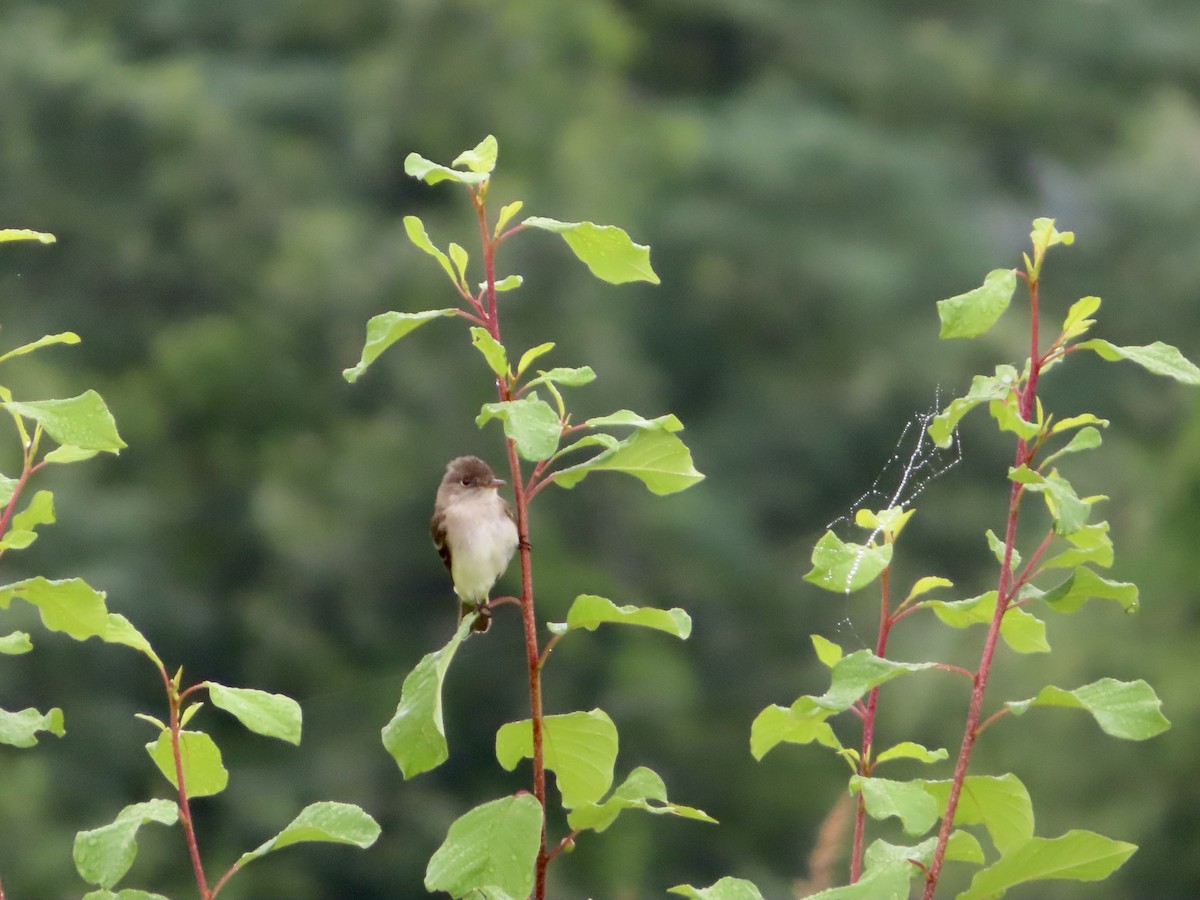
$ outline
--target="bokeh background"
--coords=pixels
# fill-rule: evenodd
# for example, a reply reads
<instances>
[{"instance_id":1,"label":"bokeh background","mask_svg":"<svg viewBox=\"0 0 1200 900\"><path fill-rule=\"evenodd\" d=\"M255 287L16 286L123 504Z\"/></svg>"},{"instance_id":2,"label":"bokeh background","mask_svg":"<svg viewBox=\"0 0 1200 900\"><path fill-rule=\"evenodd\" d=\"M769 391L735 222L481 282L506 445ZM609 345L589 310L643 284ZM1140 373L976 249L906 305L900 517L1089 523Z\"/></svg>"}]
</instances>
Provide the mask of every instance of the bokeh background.
<instances>
[{"instance_id":1,"label":"bokeh background","mask_svg":"<svg viewBox=\"0 0 1200 900\"><path fill-rule=\"evenodd\" d=\"M1167 340L1200 359L1200 6L1168 0L1018 0L996 3L769 0L258 0L8 0L0 5L0 225L54 231L57 246L8 244L0 255L0 319L6 348L48 332L78 331L82 346L49 350L6 367L4 383L30 399L101 390L130 448L119 456L47 473L37 484L57 491L59 521L26 553L5 556L6 578L85 576L188 677L289 693L305 706L305 743L298 749L244 734L218 713L202 711L233 772L228 793L196 804L203 847L214 872L279 829L306 801L357 801L385 826L375 848L288 850L253 865L222 894L236 898L420 898L424 865L456 815L528 781L500 771L490 751L496 726L526 713L516 616L463 649L446 686L451 762L407 784L378 742L408 670L449 635L454 607L426 525L445 460L468 451L502 463L499 429L477 431L472 419L493 389L460 324L434 322L389 352L353 387L339 373L357 360L367 317L450 305L441 270L404 239L401 216L420 214L438 242L471 243L470 209L452 186L425 187L402 174L409 150L443 162L494 132L502 148L492 201L525 200L528 213L617 224L651 247L662 285L602 286L551 236L530 234L506 247L502 265L527 281L503 302L508 346L557 341L553 364L594 366L600 380L574 394L578 414L676 412L705 481L682 495L655 499L630 478L595 476L573 491L542 493L534 510L535 575L542 618L559 619L576 593L690 610L696 625L690 642L620 629L565 641L547 669L548 711L604 707L622 731L618 773L646 763L664 775L673 798L715 814L720 827L631 814L551 867L555 898L643 898L729 874L755 879L769 898L789 896L827 811L844 790L844 767L818 748L780 747L758 764L748 754L749 723L762 707L826 687L807 638L814 630L854 650L872 640L873 599L828 595L802 582L812 542L882 475L904 424L1025 349L1021 305L985 340L940 345L933 301L975 287L990 268L1017 265L1034 216L1054 215L1078 244L1051 252L1043 301L1052 322L1084 293L1104 297L1097 333L1120 344ZM1109 740L1082 714L1042 712L991 729L976 755L976 772L1015 771L1031 789L1043 836L1083 826L1142 846L1120 873L1102 885L1046 884L1011 892L1017 898L1190 898L1200 895L1198 741L1200 395L1127 366L1075 358L1043 383L1049 408L1110 417L1105 447L1067 467L1082 493L1104 493L1118 555L1112 576L1142 586L1143 612L1130 618L1108 603L1050 623L1051 656L1001 656L990 700L1030 696L1043 684L1144 677L1156 685L1175 728L1145 745ZM166 794L141 747L154 735L132 713L162 713L155 672L132 652L43 635L33 655L4 661L0 706L63 706L69 735L0 754L0 869L9 898L77 897L86 890L69 861L72 833L110 821L123 804ZM968 597L994 578L982 533L1001 524L1010 447L979 414L962 430L963 460L921 494L897 576L948 575ZM952 677L928 676L885 691L884 736L955 747L966 696ZM128 884L193 897L179 829L147 828ZM895 639L898 656L969 661L978 640L910 618Z\"/></svg>"}]
</instances>

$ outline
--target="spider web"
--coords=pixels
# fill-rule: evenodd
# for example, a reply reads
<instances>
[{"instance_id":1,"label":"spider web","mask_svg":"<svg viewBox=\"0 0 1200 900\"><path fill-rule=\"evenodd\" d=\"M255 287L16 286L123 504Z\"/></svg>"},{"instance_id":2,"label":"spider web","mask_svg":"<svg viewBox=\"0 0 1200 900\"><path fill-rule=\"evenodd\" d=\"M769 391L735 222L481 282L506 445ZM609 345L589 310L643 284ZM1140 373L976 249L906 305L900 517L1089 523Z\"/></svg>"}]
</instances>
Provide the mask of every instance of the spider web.
<instances>
[{"instance_id":1,"label":"spider web","mask_svg":"<svg viewBox=\"0 0 1200 900\"><path fill-rule=\"evenodd\" d=\"M936 391L931 410L915 413L903 427L894 449L868 490L852 502L847 513L830 522L826 527L827 532L854 527L855 518L860 510L881 511L888 509L907 509L936 480L962 462L962 449L957 430L953 433L951 443L945 448L936 445L928 434L928 428L940 410L940 391ZM846 594L857 571L865 549L859 552L847 576ZM877 539L882 529L877 526L864 540L854 539L854 543L869 545Z\"/></svg>"}]
</instances>

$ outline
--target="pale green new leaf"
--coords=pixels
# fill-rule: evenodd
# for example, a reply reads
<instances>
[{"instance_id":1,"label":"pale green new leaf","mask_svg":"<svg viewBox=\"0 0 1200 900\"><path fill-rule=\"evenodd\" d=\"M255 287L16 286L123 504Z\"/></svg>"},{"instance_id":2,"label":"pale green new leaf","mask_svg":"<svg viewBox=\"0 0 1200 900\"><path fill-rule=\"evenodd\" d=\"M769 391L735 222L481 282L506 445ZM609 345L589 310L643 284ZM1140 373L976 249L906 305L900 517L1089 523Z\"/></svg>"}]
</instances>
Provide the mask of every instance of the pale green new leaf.
<instances>
[{"instance_id":1,"label":"pale green new leaf","mask_svg":"<svg viewBox=\"0 0 1200 900\"><path fill-rule=\"evenodd\" d=\"M639 626L662 631L685 640L689 637L692 629L692 620L688 613L680 608L664 609L627 605L619 607L607 598L594 595L579 595L570 607L566 623L551 623L550 630L556 633L564 633L568 631L582 629L593 631L602 623L612 623Z\"/></svg>"},{"instance_id":2,"label":"pale green new leaf","mask_svg":"<svg viewBox=\"0 0 1200 900\"><path fill-rule=\"evenodd\" d=\"M593 471L617 471L632 475L642 481L653 494L662 495L678 492L690 487L704 478L694 467L690 451L682 441L668 430L657 428L641 428L614 448L606 450L589 460L554 473L551 480L565 488L572 488Z\"/></svg>"},{"instance_id":3,"label":"pale green new leaf","mask_svg":"<svg viewBox=\"0 0 1200 900\"><path fill-rule=\"evenodd\" d=\"M876 764L896 759L909 759L928 764L946 759L949 752L943 748L931 750L918 743L907 741L903 741L878 754L876 758Z\"/></svg>"},{"instance_id":4,"label":"pale green new leaf","mask_svg":"<svg viewBox=\"0 0 1200 900\"><path fill-rule=\"evenodd\" d=\"M428 862L424 883L428 892L444 891L457 900L464 898L495 898L497 890L512 898L527 898L533 890L535 862L538 854L543 819L541 806L533 795L523 794L485 803L467 812L450 826L445 840Z\"/></svg>"},{"instance_id":5,"label":"pale green new leaf","mask_svg":"<svg viewBox=\"0 0 1200 900\"><path fill-rule=\"evenodd\" d=\"M861 791L868 814L879 821L893 816L899 818L906 834L917 835L927 832L939 818L939 811L936 799L927 792L921 781L903 782L877 778L864 778L855 776L850 783L852 790Z\"/></svg>"},{"instance_id":6,"label":"pale green new leaf","mask_svg":"<svg viewBox=\"0 0 1200 900\"><path fill-rule=\"evenodd\" d=\"M923 594L935 589L953 586L953 582L948 579L937 576L924 576L915 583L907 596L906 600L911 600Z\"/></svg>"},{"instance_id":7,"label":"pale green new leaf","mask_svg":"<svg viewBox=\"0 0 1200 900\"><path fill-rule=\"evenodd\" d=\"M1109 525L1106 521L1087 525L1065 537L1073 546L1041 564L1042 569L1059 568L1072 568L1088 563L1107 568L1113 564L1114 558L1113 544L1109 535Z\"/></svg>"},{"instance_id":8,"label":"pale green new leaf","mask_svg":"<svg viewBox=\"0 0 1200 900\"><path fill-rule=\"evenodd\" d=\"M52 581L38 576L33 578L0 587L0 608L7 608L13 598L20 598L38 608L43 625L50 630L62 632L77 640L104 635L107 630L107 612L104 593L95 590L80 578Z\"/></svg>"},{"instance_id":9,"label":"pale green new leaf","mask_svg":"<svg viewBox=\"0 0 1200 900\"><path fill-rule=\"evenodd\" d=\"M1069 442L1058 450L1043 459L1042 466L1048 465L1051 461L1064 455L1090 450L1100 446L1102 442L1102 437L1098 429L1088 426L1082 428L1074 434Z\"/></svg>"},{"instance_id":10,"label":"pale green new leaf","mask_svg":"<svg viewBox=\"0 0 1200 900\"><path fill-rule=\"evenodd\" d=\"M7 655L19 655L30 652L33 648L29 634L21 631L16 631L2 637L0 637L0 654Z\"/></svg>"},{"instance_id":11,"label":"pale green new leaf","mask_svg":"<svg viewBox=\"0 0 1200 900\"><path fill-rule=\"evenodd\" d=\"M456 281L461 287L466 288L466 274L469 258L467 251L460 245L452 241L448 246L448 252L455 269Z\"/></svg>"},{"instance_id":12,"label":"pale green new leaf","mask_svg":"<svg viewBox=\"0 0 1200 900\"><path fill-rule=\"evenodd\" d=\"M967 890L959 894L957 900L987 900L1001 895L1011 887L1035 880L1062 879L1081 881L1099 881L1108 877L1136 851L1136 845L1111 839L1089 831L1073 830L1057 838L1033 838L1006 853L993 865L977 872Z\"/></svg>"},{"instance_id":13,"label":"pale green new leaf","mask_svg":"<svg viewBox=\"0 0 1200 900\"><path fill-rule=\"evenodd\" d=\"M516 400L485 403L476 419L476 426L481 427L493 419L499 419L503 426L506 436L516 444L518 452L524 459L535 462L550 458L556 450L562 433L562 424L558 414L549 404L539 398L536 392L532 392Z\"/></svg>"},{"instance_id":14,"label":"pale green new leaf","mask_svg":"<svg viewBox=\"0 0 1200 900\"><path fill-rule=\"evenodd\" d=\"M809 636L819 661L828 668L832 668L844 655L843 649L838 645L818 634L814 633Z\"/></svg>"},{"instance_id":15,"label":"pale green new leaf","mask_svg":"<svg viewBox=\"0 0 1200 900\"><path fill-rule=\"evenodd\" d=\"M404 159L404 172L412 177L422 180L431 185L447 180L462 184L475 185L480 184L488 180L491 175L487 172L463 171L436 164L413 152Z\"/></svg>"},{"instance_id":16,"label":"pale green new leaf","mask_svg":"<svg viewBox=\"0 0 1200 900\"><path fill-rule=\"evenodd\" d=\"M595 276L607 282L617 284L635 281L646 281L657 285L660 281L650 265L650 247L633 243L625 231L615 226L599 226L590 222L569 223L543 217L530 217L523 220L523 225L559 234L578 258L585 263Z\"/></svg>"},{"instance_id":17,"label":"pale green new leaf","mask_svg":"<svg viewBox=\"0 0 1200 900\"><path fill-rule=\"evenodd\" d=\"M343 376L347 382L354 383L384 350L420 326L436 318L456 315L458 311L454 308L438 309L414 313L386 312L373 317L367 322L366 339L359 363L353 367L343 370Z\"/></svg>"},{"instance_id":18,"label":"pale green new leaf","mask_svg":"<svg viewBox=\"0 0 1200 900\"><path fill-rule=\"evenodd\" d=\"M228 772L223 765L219 748L207 733L195 731L181 731L180 736L180 753L184 780L190 798L209 796L222 792L228 783ZM172 785L178 788L177 775L170 731L162 731L157 740L146 745L147 750L159 769Z\"/></svg>"},{"instance_id":19,"label":"pale green new leaf","mask_svg":"<svg viewBox=\"0 0 1200 900\"><path fill-rule=\"evenodd\" d=\"M494 237L498 237L503 231L509 222L520 210L523 206L523 201L517 200L502 207L499 214L493 234Z\"/></svg>"},{"instance_id":20,"label":"pale green new leaf","mask_svg":"<svg viewBox=\"0 0 1200 900\"><path fill-rule=\"evenodd\" d=\"M791 707L772 705L763 709L753 721L750 736L750 748L752 756L759 761L769 752L781 743L790 743L802 745L814 742L840 752L843 747L826 719L833 715L833 711L816 706L810 697L802 697Z\"/></svg>"},{"instance_id":21,"label":"pale green new leaf","mask_svg":"<svg viewBox=\"0 0 1200 900\"><path fill-rule=\"evenodd\" d=\"M754 884L746 880L726 876L722 878L707 888L698 889L690 885L677 885L668 889L668 893L672 893L699 900L763 900L762 895Z\"/></svg>"},{"instance_id":22,"label":"pale green new leaf","mask_svg":"<svg viewBox=\"0 0 1200 900\"><path fill-rule=\"evenodd\" d=\"M513 274L504 277L495 281L493 287L496 292L506 292L520 287L523 283L523 276ZM487 282L479 284L480 290L487 290Z\"/></svg>"},{"instance_id":23,"label":"pale green new leaf","mask_svg":"<svg viewBox=\"0 0 1200 900\"><path fill-rule=\"evenodd\" d=\"M303 809L281 832L254 850L243 854L238 863L239 867L251 861L288 846L303 842L319 842L351 845L366 849L374 844L380 833L380 827L376 820L356 805L332 801L323 801L311 804Z\"/></svg>"},{"instance_id":24,"label":"pale green new leaf","mask_svg":"<svg viewBox=\"0 0 1200 900\"><path fill-rule=\"evenodd\" d=\"M598 708L590 711L547 716L543 720L543 751L545 768L554 772L564 807L570 809L598 802L612 785L614 767L618 746L617 730L608 715ZM505 770L512 771L521 759L533 757L532 724L530 719L504 724L496 735L496 757Z\"/></svg>"},{"instance_id":25,"label":"pale green new leaf","mask_svg":"<svg viewBox=\"0 0 1200 900\"><path fill-rule=\"evenodd\" d=\"M996 269L986 275L982 286L962 294L936 303L941 323L940 338L972 338L984 333L991 328L1008 307L1016 287L1017 275L1013 269Z\"/></svg>"},{"instance_id":26,"label":"pale green new leaf","mask_svg":"<svg viewBox=\"0 0 1200 900\"><path fill-rule=\"evenodd\" d=\"M42 490L37 492L23 511L15 515L11 520L9 530L0 541L0 549L25 549L37 539L35 528L39 525L55 523L55 512L52 492Z\"/></svg>"},{"instance_id":27,"label":"pale green new leaf","mask_svg":"<svg viewBox=\"0 0 1200 900\"><path fill-rule=\"evenodd\" d=\"M990 623L994 616L998 595L996 591L990 591L978 596L958 601L924 601L919 605L930 609L944 623L955 628L966 628L972 625ZM1032 653L1049 652L1050 647L1046 639L1046 624L1020 607L1010 606L1005 612L1001 625L1001 636L1009 647L1018 653Z\"/></svg>"},{"instance_id":28,"label":"pale green new leaf","mask_svg":"<svg viewBox=\"0 0 1200 900\"><path fill-rule=\"evenodd\" d=\"M503 345L494 339L486 329L478 326L471 326L470 332L473 345L479 350L492 370L497 376L504 377L508 372L508 364L506 351Z\"/></svg>"},{"instance_id":29,"label":"pale green new leaf","mask_svg":"<svg viewBox=\"0 0 1200 900\"><path fill-rule=\"evenodd\" d=\"M568 826L575 832L589 829L599 833L607 829L623 810L636 809L655 814L666 814L713 823L717 821L700 810L686 806L669 803L665 784L659 775L649 768L640 767L633 770L623 783L602 803L581 806L571 811L568 816Z\"/></svg>"},{"instance_id":30,"label":"pale green new leaf","mask_svg":"<svg viewBox=\"0 0 1200 900\"><path fill-rule=\"evenodd\" d=\"M1080 348L1091 349L1104 359L1110 361L1125 359L1138 364L1152 373L1168 377L1185 384L1200 385L1200 368L1189 360L1174 346L1159 342L1143 346L1118 346L1102 339L1094 339L1075 345Z\"/></svg>"},{"instance_id":31,"label":"pale green new leaf","mask_svg":"<svg viewBox=\"0 0 1200 900\"><path fill-rule=\"evenodd\" d=\"M45 346L57 344L78 344L81 340L79 336L72 332L66 332L51 335L47 335L34 341L15 348L0 355L0 362L32 352Z\"/></svg>"},{"instance_id":32,"label":"pale green new leaf","mask_svg":"<svg viewBox=\"0 0 1200 900\"><path fill-rule=\"evenodd\" d=\"M555 346L555 342L546 342L535 346L525 351L520 358L516 374L519 378L531 364L543 355L552 350Z\"/></svg>"},{"instance_id":33,"label":"pale green new leaf","mask_svg":"<svg viewBox=\"0 0 1200 900\"><path fill-rule=\"evenodd\" d=\"M403 683L400 702L393 717L382 730L383 744L398 764L405 780L432 769L449 758L443 719L441 690L448 668L458 648L470 632L471 622L468 618L463 620L455 634L445 646L424 656Z\"/></svg>"},{"instance_id":34,"label":"pale green new leaf","mask_svg":"<svg viewBox=\"0 0 1200 900\"><path fill-rule=\"evenodd\" d=\"M1065 343L1086 332L1094 324L1094 320L1089 318L1101 305L1100 297L1086 296L1073 303L1063 323L1061 341Z\"/></svg>"},{"instance_id":35,"label":"pale green new leaf","mask_svg":"<svg viewBox=\"0 0 1200 900\"><path fill-rule=\"evenodd\" d=\"M527 387L532 387L538 384L545 383L557 384L568 387L576 387L585 385L595 380L596 374L590 367L584 366L582 367L556 367L549 370L539 370L538 376L530 381Z\"/></svg>"},{"instance_id":36,"label":"pale green new leaf","mask_svg":"<svg viewBox=\"0 0 1200 900\"><path fill-rule=\"evenodd\" d=\"M1028 791L1016 776L1010 773L1000 776L967 776L964 780L954 820L955 825L984 825L995 847L1002 853L1027 841L1033 836L1034 820L1032 804ZM938 801L940 814L944 815L947 804L951 781L927 781L924 786Z\"/></svg>"},{"instance_id":37,"label":"pale green new leaf","mask_svg":"<svg viewBox=\"0 0 1200 900\"><path fill-rule=\"evenodd\" d=\"M473 149L462 152L451 164L455 167L465 167L474 173L489 174L494 170L498 157L498 143L495 137L489 134L477 145Z\"/></svg>"},{"instance_id":38,"label":"pale green new leaf","mask_svg":"<svg viewBox=\"0 0 1200 900\"><path fill-rule=\"evenodd\" d=\"M0 243L14 241L35 240L44 244L55 243L57 238L52 234L26 229L21 229L5 228L0 230Z\"/></svg>"},{"instance_id":39,"label":"pale green new leaf","mask_svg":"<svg viewBox=\"0 0 1200 900\"><path fill-rule=\"evenodd\" d=\"M112 823L98 828L79 832L75 837L73 855L77 871L84 880L106 889L112 888L129 870L137 855L137 833L141 826L152 822L170 826L178 820L179 811L175 803L164 799L157 799L130 805L124 808Z\"/></svg>"},{"instance_id":40,"label":"pale green new leaf","mask_svg":"<svg viewBox=\"0 0 1200 900\"><path fill-rule=\"evenodd\" d=\"M989 401L989 412L1001 430L1013 433L1024 440L1030 440L1040 432L1041 426L1036 422L1026 420L1021 417L1019 407L1017 395L1010 393L1003 399Z\"/></svg>"},{"instance_id":41,"label":"pale green new leaf","mask_svg":"<svg viewBox=\"0 0 1200 900\"><path fill-rule=\"evenodd\" d=\"M812 569L804 575L804 580L830 591L840 593L851 593L873 582L891 562L893 545L889 543L878 545L844 543L833 531L827 531L817 542L811 554Z\"/></svg>"},{"instance_id":42,"label":"pale green new leaf","mask_svg":"<svg viewBox=\"0 0 1200 900\"><path fill-rule=\"evenodd\" d=\"M162 662L145 637L121 614L109 613L106 618L106 626L104 631L100 636L105 642L127 646L140 651L162 669Z\"/></svg>"},{"instance_id":43,"label":"pale green new leaf","mask_svg":"<svg viewBox=\"0 0 1200 900\"><path fill-rule=\"evenodd\" d=\"M1019 379L1016 369L1008 365L998 365L994 376L976 375L968 392L964 397L954 399L943 412L935 417L928 430L929 436L940 447L948 447L959 421L972 409L982 403L1005 399L1017 386Z\"/></svg>"},{"instance_id":44,"label":"pale green new leaf","mask_svg":"<svg viewBox=\"0 0 1200 900\"><path fill-rule=\"evenodd\" d=\"M1085 566L1079 566L1064 582L1042 595L1040 599L1056 611L1062 613L1073 613L1083 606L1089 599L1101 599L1117 601L1126 612L1136 612L1139 607L1139 593L1136 584L1118 582L1104 578Z\"/></svg>"},{"instance_id":45,"label":"pale green new leaf","mask_svg":"<svg viewBox=\"0 0 1200 900\"><path fill-rule=\"evenodd\" d=\"M403 222L407 235L414 246L436 259L442 268L452 281L461 286L462 283L448 256L434 244L429 237L422 221L416 216L409 215L404 217Z\"/></svg>"},{"instance_id":46,"label":"pale green new leaf","mask_svg":"<svg viewBox=\"0 0 1200 900\"><path fill-rule=\"evenodd\" d=\"M233 715L248 729L258 734L279 739L297 745L301 742L302 714L299 704L291 698L281 694L274 694L255 689L235 688L208 681L206 685L213 705Z\"/></svg>"},{"instance_id":47,"label":"pale green new leaf","mask_svg":"<svg viewBox=\"0 0 1200 900\"><path fill-rule=\"evenodd\" d=\"M60 444L84 450L104 451L114 453L127 446L119 435L112 415L101 396L92 389L78 396L67 399L23 402L9 401L3 404L12 413L38 422L49 436Z\"/></svg>"},{"instance_id":48,"label":"pale green new leaf","mask_svg":"<svg viewBox=\"0 0 1200 900\"><path fill-rule=\"evenodd\" d=\"M1034 706L1053 706L1083 709L1091 714L1104 732L1114 737L1130 740L1146 740L1170 728L1170 724L1161 711L1161 702L1150 685L1142 680L1123 682L1110 678L1105 678L1071 691L1047 685L1035 697L1022 701L1011 701L1006 704L1015 715L1021 715Z\"/></svg>"},{"instance_id":49,"label":"pale green new leaf","mask_svg":"<svg viewBox=\"0 0 1200 900\"><path fill-rule=\"evenodd\" d=\"M20 748L32 747L38 743L37 734L41 732L48 732L60 738L65 734L63 714L60 708L53 708L44 714L33 708L28 708L15 713L0 709L0 743Z\"/></svg>"}]
</instances>

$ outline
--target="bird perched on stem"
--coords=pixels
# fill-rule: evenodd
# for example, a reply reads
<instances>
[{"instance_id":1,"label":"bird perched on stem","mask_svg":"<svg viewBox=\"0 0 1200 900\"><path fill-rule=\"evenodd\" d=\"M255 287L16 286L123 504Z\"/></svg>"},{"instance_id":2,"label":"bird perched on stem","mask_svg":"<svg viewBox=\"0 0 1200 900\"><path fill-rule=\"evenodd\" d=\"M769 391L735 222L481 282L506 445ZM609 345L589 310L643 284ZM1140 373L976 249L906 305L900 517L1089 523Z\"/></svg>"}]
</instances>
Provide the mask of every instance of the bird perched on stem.
<instances>
[{"instance_id":1,"label":"bird perched on stem","mask_svg":"<svg viewBox=\"0 0 1200 900\"><path fill-rule=\"evenodd\" d=\"M451 576L455 591L461 602L459 621L470 612L477 615L471 629L485 632L490 625L490 613L486 606L491 588L507 568L518 544L518 530L508 505L497 490L503 483L483 460L473 456L454 458L448 465L437 492L431 526L433 540Z\"/></svg>"}]
</instances>

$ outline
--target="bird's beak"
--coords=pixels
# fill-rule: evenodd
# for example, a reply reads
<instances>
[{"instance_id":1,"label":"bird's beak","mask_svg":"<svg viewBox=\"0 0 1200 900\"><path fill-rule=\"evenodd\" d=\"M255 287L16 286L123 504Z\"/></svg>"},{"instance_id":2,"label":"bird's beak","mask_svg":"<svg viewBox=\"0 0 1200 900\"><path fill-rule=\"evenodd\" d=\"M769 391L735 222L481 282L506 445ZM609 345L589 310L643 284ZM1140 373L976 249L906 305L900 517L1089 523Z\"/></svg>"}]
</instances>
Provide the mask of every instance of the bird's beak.
<instances>
[{"instance_id":1,"label":"bird's beak","mask_svg":"<svg viewBox=\"0 0 1200 900\"><path fill-rule=\"evenodd\" d=\"M493 477L492 481L488 486L492 488L498 488L507 483L502 479Z\"/></svg>"}]
</instances>

